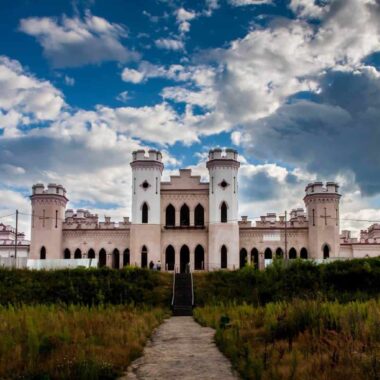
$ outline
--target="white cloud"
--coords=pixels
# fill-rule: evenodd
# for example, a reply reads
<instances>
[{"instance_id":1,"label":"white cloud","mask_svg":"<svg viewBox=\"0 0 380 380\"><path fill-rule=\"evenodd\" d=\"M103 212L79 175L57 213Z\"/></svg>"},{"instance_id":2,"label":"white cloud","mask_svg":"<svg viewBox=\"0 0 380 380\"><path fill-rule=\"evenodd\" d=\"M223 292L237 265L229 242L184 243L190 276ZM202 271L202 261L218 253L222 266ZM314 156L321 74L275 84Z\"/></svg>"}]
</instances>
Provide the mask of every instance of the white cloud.
<instances>
[{"instance_id":1,"label":"white cloud","mask_svg":"<svg viewBox=\"0 0 380 380\"><path fill-rule=\"evenodd\" d=\"M228 0L229 3L234 6L242 6L253 5L268 4L272 3L272 0Z\"/></svg>"},{"instance_id":2,"label":"white cloud","mask_svg":"<svg viewBox=\"0 0 380 380\"><path fill-rule=\"evenodd\" d=\"M124 91L120 93L116 98L118 100L125 103L132 98L129 95L128 91Z\"/></svg>"},{"instance_id":3,"label":"white cloud","mask_svg":"<svg viewBox=\"0 0 380 380\"><path fill-rule=\"evenodd\" d=\"M184 49L184 45L183 41L176 39L164 38L160 38L162 39L157 39L155 42L156 47L161 49L172 50L182 50Z\"/></svg>"},{"instance_id":4,"label":"white cloud","mask_svg":"<svg viewBox=\"0 0 380 380\"><path fill-rule=\"evenodd\" d=\"M75 82L74 78L71 77L67 75L64 76L64 81L67 86L74 86Z\"/></svg>"},{"instance_id":5,"label":"white cloud","mask_svg":"<svg viewBox=\"0 0 380 380\"><path fill-rule=\"evenodd\" d=\"M196 18L197 14L192 11L188 11L182 7L176 10L176 19L179 26L179 31L182 33L186 33L190 31L190 21Z\"/></svg>"},{"instance_id":6,"label":"white cloud","mask_svg":"<svg viewBox=\"0 0 380 380\"><path fill-rule=\"evenodd\" d=\"M329 4L325 4L324 6L320 5L318 5L316 1L312 0L291 0L290 5L289 3L289 8L300 17L315 18L319 18L324 15L323 14L327 12L329 7Z\"/></svg>"},{"instance_id":7,"label":"white cloud","mask_svg":"<svg viewBox=\"0 0 380 380\"><path fill-rule=\"evenodd\" d=\"M122 71L122 77L123 81L128 82L135 83L141 83L144 79L144 74L134 69L130 69L126 68Z\"/></svg>"},{"instance_id":8,"label":"white cloud","mask_svg":"<svg viewBox=\"0 0 380 380\"><path fill-rule=\"evenodd\" d=\"M78 17L70 18L63 16L59 22L56 18L46 17L33 17L20 20L20 30L29 35L34 36L41 45L44 51L45 56L50 60L54 67L72 67L103 62L104 61L117 61L124 62L138 57L137 53L130 51L122 44L121 40L127 36L125 28L118 24L109 22L103 18L95 16L87 12L83 20Z\"/></svg>"}]
</instances>

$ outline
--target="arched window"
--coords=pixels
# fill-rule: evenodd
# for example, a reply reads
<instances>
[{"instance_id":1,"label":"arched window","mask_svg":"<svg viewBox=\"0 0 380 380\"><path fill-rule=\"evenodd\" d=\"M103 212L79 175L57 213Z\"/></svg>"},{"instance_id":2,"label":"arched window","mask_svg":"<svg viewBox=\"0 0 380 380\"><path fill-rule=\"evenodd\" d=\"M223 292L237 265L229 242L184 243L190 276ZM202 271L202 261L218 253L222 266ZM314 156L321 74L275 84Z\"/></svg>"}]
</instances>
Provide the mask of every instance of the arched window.
<instances>
[{"instance_id":1,"label":"arched window","mask_svg":"<svg viewBox=\"0 0 380 380\"><path fill-rule=\"evenodd\" d=\"M107 257L105 249L102 248L99 253L99 264L98 262L99 267L105 267L107 263Z\"/></svg>"},{"instance_id":2,"label":"arched window","mask_svg":"<svg viewBox=\"0 0 380 380\"><path fill-rule=\"evenodd\" d=\"M128 248L124 250L123 257L123 267L129 265L130 265L130 252Z\"/></svg>"},{"instance_id":3,"label":"arched window","mask_svg":"<svg viewBox=\"0 0 380 380\"><path fill-rule=\"evenodd\" d=\"M281 249L280 247L276 249L276 258L279 259L284 257L284 256L282 248Z\"/></svg>"},{"instance_id":4,"label":"arched window","mask_svg":"<svg viewBox=\"0 0 380 380\"><path fill-rule=\"evenodd\" d=\"M142 206L142 223L148 223L148 206L146 202L144 202L144 204Z\"/></svg>"},{"instance_id":5,"label":"arched window","mask_svg":"<svg viewBox=\"0 0 380 380\"><path fill-rule=\"evenodd\" d=\"M92 249L91 248L88 252L87 257L90 259L95 259L95 251Z\"/></svg>"},{"instance_id":6,"label":"arched window","mask_svg":"<svg viewBox=\"0 0 380 380\"><path fill-rule=\"evenodd\" d=\"M180 253L180 272L182 273L186 273L188 269L188 265L190 264L190 253L189 249L187 245L183 245L181 248Z\"/></svg>"},{"instance_id":7,"label":"arched window","mask_svg":"<svg viewBox=\"0 0 380 380\"><path fill-rule=\"evenodd\" d=\"M194 266L195 270L203 270L205 266L204 265L204 250L202 246L201 245L197 245L195 249L194 259Z\"/></svg>"},{"instance_id":8,"label":"arched window","mask_svg":"<svg viewBox=\"0 0 380 380\"><path fill-rule=\"evenodd\" d=\"M190 224L190 214L189 207L185 204L181 207L180 212L180 225L183 226L189 226Z\"/></svg>"},{"instance_id":9,"label":"arched window","mask_svg":"<svg viewBox=\"0 0 380 380\"><path fill-rule=\"evenodd\" d=\"M244 248L243 247L240 251L240 254L239 267L242 268L246 265L247 261L247 250Z\"/></svg>"},{"instance_id":10,"label":"arched window","mask_svg":"<svg viewBox=\"0 0 380 380\"><path fill-rule=\"evenodd\" d=\"M328 245L326 243L323 248L323 257L324 259L328 259L330 256L330 249Z\"/></svg>"},{"instance_id":11,"label":"arched window","mask_svg":"<svg viewBox=\"0 0 380 380\"><path fill-rule=\"evenodd\" d=\"M308 253L307 249L303 247L300 252L300 258L303 259L308 259Z\"/></svg>"},{"instance_id":12,"label":"arched window","mask_svg":"<svg viewBox=\"0 0 380 380\"><path fill-rule=\"evenodd\" d=\"M71 257L71 253L69 249L67 247L64 251L64 259L70 259Z\"/></svg>"},{"instance_id":13,"label":"arched window","mask_svg":"<svg viewBox=\"0 0 380 380\"><path fill-rule=\"evenodd\" d=\"M166 209L166 226L170 227L174 227L175 225L175 209L173 205L171 204L169 204Z\"/></svg>"},{"instance_id":14,"label":"arched window","mask_svg":"<svg viewBox=\"0 0 380 380\"><path fill-rule=\"evenodd\" d=\"M148 251L146 246L145 245L142 247L141 254L141 267L143 268L147 268L148 266Z\"/></svg>"},{"instance_id":15,"label":"arched window","mask_svg":"<svg viewBox=\"0 0 380 380\"><path fill-rule=\"evenodd\" d=\"M254 266L257 270L259 267L259 253L257 249L255 248L254 247L251 251L251 261L254 265Z\"/></svg>"},{"instance_id":16,"label":"arched window","mask_svg":"<svg viewBox=\"0 0 380 380\"><path fill-rule=\"evenodd\" d=\"M43 245L43 247L41 247L40 252L40 258L41 260L45 260L46 258L46 249Z\"/></svg>"},{"instance_id":17,"label":"arched window","mask_svg":"<svg viewBox=\"0 0 380 380\"><path fill-rule=\"evenodd\" d=\"M224 201L221 205L221 223L227 223L227 205Z\"/></svg>"},{"instance_id":18,"label":"arched window","mask_svg":"<svg viewBox=\"0 0 380 380\"><path fill-rule=\"evenodd\" d=\"M170 245L166 248L165 255L165 268L170 271L173 270L174 270L175 264L175 251L173 246L171 245Z\"/></svg>"},{"instance_id":19,"label":"arched window","mask_svg":"<svg viewBox=\"0 0 380 380\"><path fill-rule=\"evenodd\" d=\"M224 244L221 248L221 268L227 268L228 263L227 258L227 248Z\"/></svg>"},{"instance_id":20,"label":"arched window","mask_svg":"<svg viewBox=\"0 0 380 380\"><path fill-rule=\"evenodd\" d=\"M195 207L194 216L194 220L195 226L204 226L204 209L202 205L200 204L199 204Z\"/></svg>"},{"instance_id":21,"label":"arched window","mask_svg":"<svg viewBox=\"0 0 380 380\"><path fill-rule=\"evenodd\" d=\"M297 257L297 253L295 248L293 246L289 251L289 259L296 259Z\"/></svg>"},{"instance_id":22,"label":"arched window","mask_svg":"<svg viewBox=\"0 0 380 380\"><path fill-rule=\"evenodd\" d=\"M264 253L264 258L267 259L272 259L272 250L270 248L266 248L265 252Z\"/></svg>"},{"instance_id":23,"label":"arched window","mask_svg":"<svg viewBox=\"0 0 380 380\"><path fill-rule=\"evenodd\" d=\"M80 249L78 247L75 251L74 256L75 259L80 259L82 258L82 254Z\"/></svg>"},{"instance_id":24,"label":"arched window","mask_svg":"<svg viewBox=\"0 0 380 380\"><path fill-rule=\"evenodd\" d=\"M120 254L118 249L114 249L112 256L112 268L117 269L119 269L120 263Z\"/></svg>"}]
</instances>

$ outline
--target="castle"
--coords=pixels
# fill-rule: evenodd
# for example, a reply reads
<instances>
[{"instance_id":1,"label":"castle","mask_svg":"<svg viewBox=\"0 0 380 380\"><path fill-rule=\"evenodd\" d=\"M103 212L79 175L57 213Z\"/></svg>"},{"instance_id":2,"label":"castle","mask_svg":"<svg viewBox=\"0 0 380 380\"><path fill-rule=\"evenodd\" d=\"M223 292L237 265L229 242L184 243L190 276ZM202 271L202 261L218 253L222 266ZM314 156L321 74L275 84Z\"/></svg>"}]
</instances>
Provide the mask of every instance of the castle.
<instances>
[{"instance_id":1,"label":"castle","mask_svg":"<svg viewBox=\"0 0 380 380\"><path fill-rule=\"evenodd\" d=\"M185 271L189 264L192 270L237 269L250 262L260 269L277 257L315 259L366 257L380 255L380 226L373 226L363 234L360 240L352 239L349 232L344 230L341 236L339 209L340 201L339 186L333 182L314 182L306 186L304 201L306 212L302 209L291 210L288 221L283 215L277 218L275 213L269 213L254 225L246 217L238 218L238 173L240 164L237 151L230 149L214 149L209 152L207 167L209 174L209 182L202 182L200 176L193 176L190 169L182 169L166 183L161 180L164 167L161 152L154 150L139 150L134 152L131 164L132 172L132 220L127 217L115 224L108 216L103 223L99 221L98 216L82 209L75 210L65 209L68 201L63 185L49 184L46 189L42 183L34 185L31 197L32 211L30 259L97 259L99 266L118 268L127 265L146 267L151 263L160 264L162 270L174 270Z\"/></svg>"}]
</instances>

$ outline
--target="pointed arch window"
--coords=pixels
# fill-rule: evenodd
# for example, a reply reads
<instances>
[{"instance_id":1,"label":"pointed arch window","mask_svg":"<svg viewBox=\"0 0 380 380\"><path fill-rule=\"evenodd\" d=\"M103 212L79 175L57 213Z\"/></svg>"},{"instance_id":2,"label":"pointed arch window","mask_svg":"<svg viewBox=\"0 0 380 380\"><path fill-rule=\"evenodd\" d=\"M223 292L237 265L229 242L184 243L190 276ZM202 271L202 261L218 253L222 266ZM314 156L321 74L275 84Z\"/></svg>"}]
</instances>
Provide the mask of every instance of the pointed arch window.
<instances>
[{"instance_id":1,"label":"pointed arch window","mask_svg":"<svg viewBox=\"0 0 380 380\"><path fill-rule=\"evenodd\" d=\"M123 267L129 265L130 265L130 251L128 248L124 250L123 257Z\"/></svg>"},{"instance_id":2,"label":"pointed arch window","mask_svg":"<svg viewBox=\"0 0 380 380\"><path fill-rule=\"evenodd\" d=\"M258 269L259 265L259 253L256 247L251 250L251 261L254 265L254 268L257 269Z\"/></svg>"},{"instance_id":3,"label":"pointed arch window","mask_svg":"<svg viewBox=\"0 0 380 380\"><path fill-rule=\"evenodd\" d=\"M190 212L189 207L185 204L181 207L180 212L180 225L183 226L189 226L190 224Z\"/></svg>"},{"instance_id":4,"label":"pointed arch window","mask_svg":"<svg viewBox=\"0 0 380 380\"><path fill-rule=\"evenodd\" d=\"M166 226L169 227L174 227L175 225L175 209L173 205L171 204L169 204L166 209L166 216L165 214L166 220Z\"/></svg>"},{"instance_id":5,"label":"pointed arch window","mask_svg":"<svg viewBox=\"0 0 380 380\"><path fill-rule=\"evenodd\" d=\"M88 252L87 257L90 259L95 259L95 251L92 249L91 248Z\"/></svg>"},{"instance_id":6,"label":"pointed arch window","mask_svg":"<svg viewBox=\"0 0 380 380\"><path fill-rule=\"evenodd\" d=\"M328 245L326 243L323 248L323 257L324 259L328 259L330 256L330 249Z\"/></svg>"},{"instance_id":7,"label":"pointed arch window","mask_svg":"<svg viewBox=\"0 0 380 380\"><path fill-rule=\"evenodd\" d=\"M201 245L197 245L195 249L194 258L194 269L197 270L203 270L205 266L204 265L204 250L202 246Z\"/></svg>"},{"instance_id":8,"label":"pointed arch window","mask_svg":"<svg viewBox=\"0 0 380 380\"><path fill-rule=\"evenodd\" d=\"M289 259L296 259L297 257L297 252L295 248L293 246L289 251Z\"/></svg>"},{"instance_id":9,"label":"pointed arch window","mask_svg":"<svg viewBox=\"0 0 380 380\"><path fill-rule=\"evenodd\" d=\"M80 249L79 248L75 250L74 254L74 258L76 259L80 259L82 258L82 254Z\"/></svg>"},{"instance_id":10,"label":"pointed arch window","mask_svg":"<svg viewBox=\"0 0 380 380\"><path fill-rule=\"evenodd\" d=\"M70 259L71 257L71 253L69 249L67 247L64 251L64 259Z\"/></svg>"},{"instance_id":11,"label":"pointed arch window","mask_svg":"<svg viewBox=\"0 0 380 380\"><path fill-rule=\"evenodd\" d=\"M226 202L223 202L221 205L221 223L227 223L227 206Z\"/></svg>"},{"instance_id":12,"label":"pointed arch window","mask_svg":"<svg viewBox=\"0 0 380 380\"><path fill-rule=\"evenodd\" d=\"M148 206L146 202L144 202L144 204L142 206L142 223L144 224L148 223Z\"/></svg>"},{"instance_id":13,"label":"pointed arch window","mask_svg":"<svg viewBox=\"0 0 380 380\"><path fill-rule=\"evenodd\" d=\"M98 266L101 267L105 267L107 263L107 255L105 249L102 248L99 253L99 257Z\"/></svg>"},{"instance_id":14,"label":"pointed arch window","mask_svg":"<svg viewBox=\"0 0 380 380\"><path fill-rule=\"evenodd\" d=\"M41 247L40 252L40 258L41 260L45 260L46 258L46 249L43 245L43 247Z\"/></svg>"},{"instance_id":15,"label":"pointed arch window","mask_svg":"<svg viewBox=\"0 0 380 380\"><path fill-rule=\"evenodd\" d=\"M146 246L145 245L142 247L141 254L141 267L143 268L147 268L148 266L148 250Z\"/></svg>"},{"instance_id":16,"label":"pointed arch window","mask_svg":"<svg viewBox=\"0 0 380 380\"><path fill-rule=\"evenodd\" d=\"M225 267L226 269L228 264L227 259L227 248L224 244L221 248L221 268L225 269Z\"/></svg>"},{"instance_id":17,"label":"pointed arch window","mask_svg":"<svg viewBox=\"0 0 380 380\"><path fill-rule=\"evenodd\" d=\"M303 259L308 259L308 253L307 249L303 247L300 252L300 258Z\"/></svg>"},{"instance_id":18,"label":"pointed arch window","mask_svg":"<svg viewBox=\"0 0 380 380\"><path fill-rule=\"evenodd\" d=\"M198 204L195 209L194 216L194 222L195 226L201 227L199 226L204 226L204 209L202 205L200 204Z\"/></svg>"}]
</instances>

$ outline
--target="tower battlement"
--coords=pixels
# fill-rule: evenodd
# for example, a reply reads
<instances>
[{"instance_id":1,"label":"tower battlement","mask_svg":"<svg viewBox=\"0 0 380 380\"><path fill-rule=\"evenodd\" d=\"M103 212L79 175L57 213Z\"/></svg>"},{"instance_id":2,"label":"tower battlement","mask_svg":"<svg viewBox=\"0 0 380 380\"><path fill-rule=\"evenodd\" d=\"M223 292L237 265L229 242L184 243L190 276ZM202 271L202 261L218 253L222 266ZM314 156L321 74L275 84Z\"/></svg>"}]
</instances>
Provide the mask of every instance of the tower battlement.
<instances>
[{"instance_id":1,"label":"tower battlement","mask_svg":"<svg viewBox=\"0 0 380 380\"><path fill-rule=\"evenodd\" d=\"M133 161L157 161L162 162L162 154L160 151L153 149L148 150L148 152L144 151L146 150L141 149L141 150L134 151L132 154Z\"/></svg>"},{"instance_id":2,"label":"tower battlement","mask_svg":"<svg viewBox=\"0 0 380 380\"><path fill-rule=\"evenodd\" d=\"M32 195L50 195L50 194L54 195L58 195L66 197L66 190L63 186L59 184L59 185L51 183L47 185L45 189L45 185L41 183L38 183L32 186Z\"/></svg>"},{"instance_id":3,"label":"tower battlement","mask_svg":"<svg viewBox=\"0 0 380 380\"><path fill-rule=\"evenodd\" d=\"M219 148L217 148L209 151L209 160L223 159L228 160L237 160L238 158L238 153L236 150L229 148L225 149L224 153L223 150Z\"/></svg>"},{"instance_id":4,"label":"tower battlement","mask_svg":"<svg viewBox=\"0 0 380 380\"><path fill-rule=\"evenodd\" d=\"M338 194L339 185L335 182L326 182L326 185L323 184L323 182L312 182L314 183L310 183L306 186L305 191L307 195L312 194L330 193L334 194Z\"/></svg>"}]
</instances>

